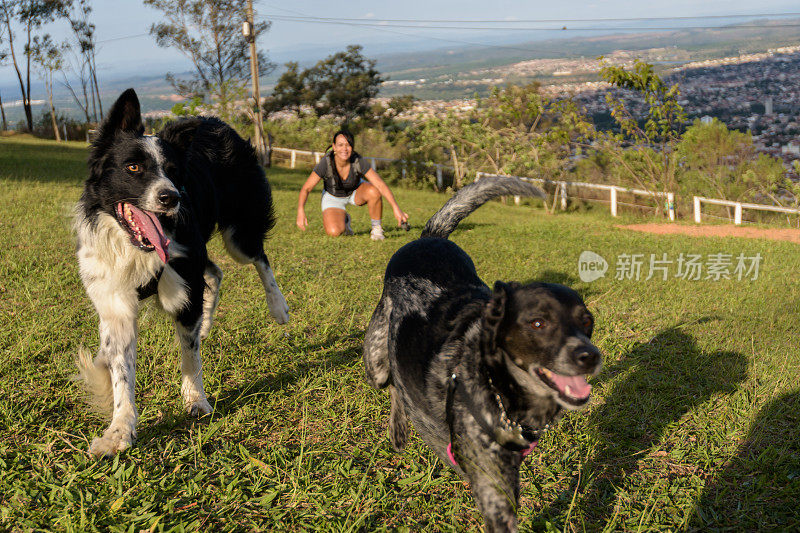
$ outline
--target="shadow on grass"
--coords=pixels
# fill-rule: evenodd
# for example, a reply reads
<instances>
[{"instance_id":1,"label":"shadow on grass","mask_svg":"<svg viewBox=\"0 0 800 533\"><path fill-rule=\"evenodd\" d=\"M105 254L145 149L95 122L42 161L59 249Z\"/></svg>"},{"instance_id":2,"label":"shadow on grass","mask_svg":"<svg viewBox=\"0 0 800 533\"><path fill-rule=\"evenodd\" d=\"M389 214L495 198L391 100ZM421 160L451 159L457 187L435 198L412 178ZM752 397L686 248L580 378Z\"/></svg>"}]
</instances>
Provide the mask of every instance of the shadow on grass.
<instances>
[{"instance_id":1,"label":"shadow on grass","mask_svg":"<svg viewBox=\"0 0 800 533\"><path fill-rule=\"evenodd\" d=\"M752 425L745 441L720 474L708 482L702 496L696 506L692 524L692 531L800 531L800 392L796 391L774 399L761 410Z\"/></svg>"},{"instance_id":2,"label":"shadow on grass","mask_svg":"<svg viewBox=\"0 0 800 533\"><path fill-rule=\"evenodd\" d=\"M230 388L219 394L214 405L218 416L226 416L259 399L262 395L280 390L316 370L333 366L348 366L361 357L361 347L351 347L331 353L325 360L306 361L300 362L288 371L264 377L253 382Z\"/></svg>"},{"instance_id":3,"label":"shadow on grass","mask_svg":"<svg viewBox=\"0 0 800 533\"><path fill-rule=\"evenodd\" d=\"M361 344L335 351L319 359L308 361L300 361L286 371L266 376L262 378L226 389L214 397L208 399L214 408L213 419L227 416L252 403L261 401L265 395L278 391L320 368L329 368L333 366L348 366L361 358ZM155 424L140 428L138 441L142 444L161 437L164 434L176 431L183 432L195 423L206 424L211 421L213 417L203 417L199 419L190 416L184 411L166 414L163 419ZM363 339L363 331L352 329L342 335L325 342L297 346L300 353L312 353L329 348L332 343L344 342Z\"/></svg>"},{"instance_id":4,"label":"shadow on grass","mask_svg":"<svg viewBox=\"0 0 800 533\"><path fill-rule=\"evenodd\" d=\"M590 414L589 427L596 431L598 443L584 470L584 478L594 480L585 487L582 506L585 510L587 522L600 526L612 519L621 488L639 469L639 460L662 441L669 427L687 413L697 409L717 393L734 393L747 374L747 358L736 352L705 352L697 347L694 338L682 331L679 325L662 331L647 342L637 344L618 361L607 365L599 378L608 380L617 375L625 375L607 388L604 403ZM574 485L563 493L543 516L557 519L566 514L575 489Z\"/></svg>"}]
</instances>

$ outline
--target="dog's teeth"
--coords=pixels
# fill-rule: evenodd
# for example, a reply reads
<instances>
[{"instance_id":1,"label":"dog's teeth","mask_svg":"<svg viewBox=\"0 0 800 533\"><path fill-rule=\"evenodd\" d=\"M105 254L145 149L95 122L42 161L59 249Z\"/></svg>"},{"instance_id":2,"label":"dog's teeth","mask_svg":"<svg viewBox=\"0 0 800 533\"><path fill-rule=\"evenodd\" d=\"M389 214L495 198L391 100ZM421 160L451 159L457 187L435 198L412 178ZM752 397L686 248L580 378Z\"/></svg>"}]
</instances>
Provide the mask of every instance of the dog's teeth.
<instances>
[{"instance_id":1,"label":"dog's teeth","mask_svg":"<svg viewBox=\"0 0 800 533\"><path fill-rule=\"evenodd\" d=\"M565 394L571 396L571 389L569 385L566 385L565 388Z\"/></svg>"}]
</instances>

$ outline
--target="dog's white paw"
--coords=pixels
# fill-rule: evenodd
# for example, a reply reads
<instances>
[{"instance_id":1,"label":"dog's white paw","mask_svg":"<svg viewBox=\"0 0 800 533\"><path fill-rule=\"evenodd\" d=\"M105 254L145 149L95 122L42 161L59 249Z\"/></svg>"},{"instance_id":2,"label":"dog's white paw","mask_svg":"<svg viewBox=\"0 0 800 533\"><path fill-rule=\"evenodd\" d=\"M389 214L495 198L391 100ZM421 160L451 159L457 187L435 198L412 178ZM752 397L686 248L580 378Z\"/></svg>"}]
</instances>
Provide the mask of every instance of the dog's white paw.
<instances>
[{"instance_id":1,"label":"dog's white paw","mask_svg":"<svg viewBox=\"0 0 800 533\"><path fill-rule=\"evenodd\" d=\"M268 304L270 315L274 318L277 323L282 324L288 323L290 318L289 313L290 309L285 299L282 294L278 293L277 295L270 295L268 299Z\"/></svg>"},{"instance_id":2,"label":"dog's white paw","mask_svg":"<svg viewBox=\"0 0 800 533\"><path fill-rule=\"evenodd\" d=\"M214 410L206 398L195 400L195 401L187 404L186 408L187 412L190 416L199 418L209 414Z\"/></svg>"},{"instance_id":3,"label":"dog's white paw","mask_svg":"<svg viewBox=\"0 0 800 533\"><path fill-rule=\"evenodd\" d=\"M88 451L97 458L112 457L117 453L123 451L131 446L135 440L135 431L127 428L110 428L100 437L93 438Z\"/></svg>"}]
</instances>

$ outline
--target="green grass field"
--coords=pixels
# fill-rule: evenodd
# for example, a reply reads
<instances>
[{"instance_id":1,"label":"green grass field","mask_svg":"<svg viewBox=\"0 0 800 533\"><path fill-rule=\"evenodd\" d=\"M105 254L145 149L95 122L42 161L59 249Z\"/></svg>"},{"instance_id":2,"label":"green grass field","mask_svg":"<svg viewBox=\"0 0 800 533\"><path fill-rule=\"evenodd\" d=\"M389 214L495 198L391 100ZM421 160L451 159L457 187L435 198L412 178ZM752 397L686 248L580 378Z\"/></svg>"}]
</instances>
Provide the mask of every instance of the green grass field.
<instances>
[{"instance_id":1,"label":"green grass field","mask_svg":"<svg viewBox=\"0 0 800 533\"><path fill-rule=\"evenodd\" d=\"M411 215L412 231L389 230L385 242L370 242L366 209L353 210L356 237L333 239L324 236L315 193L308 208L312 229L304 234L293 226L297 192L308 171L269 170L280 220L266 246L276 277L293 311L290 324L281 327L270 320L256 270L233 263L214 237L210 253L225 272L216 324L203 348L206 388L216 409L210 421L194 422L182 412L179 388L179 351L170 321L150 303L141 308L136 401L141 413L138 445L112 460L98 461L87 455L88 442L106 426L82 404L80 387L70 379L78 346L98 347L97 318L79 280L70 227L70 209L79 196L85 173L86 145L76 143L61 145L20 136L0 140L0 530L230 531L467 531L483 523L465 484L415 437L403 454L394 454L385 435L389 395L367 387L360 360L363 331L380 293L383 269L394 250L415 237L446 196L394 187L401 206ZM451 237L472 256L483 280L545 280L570 284L582 294L598 320L594 339L606 356L604 371L592 381L596 395L589 410L569 414L524 463L519 514L522 531L800 530L800 252L790 242L650 235L619 230L606 212L586 211L547 216L541 208L495 203L477 210ZM646 280L649 254L676 260L681 253L762 256L758 280L691 281L679 278ZM600 254L610 263L606 277L587 284L578 279L578 256L586 249ZM619 255L645 253L641 280L614 280Z\"/></svg>"}]
</instances>

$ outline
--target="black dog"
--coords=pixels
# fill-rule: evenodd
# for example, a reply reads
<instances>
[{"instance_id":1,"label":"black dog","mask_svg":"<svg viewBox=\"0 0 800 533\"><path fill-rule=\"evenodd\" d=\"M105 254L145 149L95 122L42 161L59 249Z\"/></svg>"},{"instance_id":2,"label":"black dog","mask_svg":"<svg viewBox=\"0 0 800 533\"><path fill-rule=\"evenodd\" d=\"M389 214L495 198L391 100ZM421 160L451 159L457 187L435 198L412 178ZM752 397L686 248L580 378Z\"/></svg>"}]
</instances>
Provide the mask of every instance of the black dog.
<instances>
[{"instance_id":1,"label":"black dog","mask_svg":"<svg viewBox=\"0 0 800 533\"><path fill-rule=\"evenodd\" d=\"M138 301L154 295L161 307L173 317L181 344L182 398L190 415L203 415L212 412L203 388L199 342L209 334L217 304L222 272L207 256L206 243L216 228L220 230L227 250L238 262L254 264L266 291L270 312L279 323L288 322L288 306L276 283L262 246L265 235L275 224L270 188L251 146L224 123L214 118L195 118L170 124L157 136L145 136L137 96L131 88L117 99L92 146L89 161L90 174L76 209L75 226L81 278L100 318L100 349L95 359L81 349L78 360L81 376L101 409L113 411L111 424L102 437L94 439L89 450L96 456L109 456L130 446L136 437L137 412L134 400Z\"/></svg>"},{"instance_id":2,"label":"black dog","mask_svg":"<svg viewBox=\"0 0 800 533\"><path fill-rule=\"evenodd\" d=\"M442 460L471 482L471 490L489 531L514 531L517 527L516 508L519 490L519 469L523 459L549 425L560 418L563 409L579 409L588 403L591 387L583 376L599 372L602 356L590 341L594 319L577 293L565 286L545 283L520 284L496 282L493 291L481 281L468 254L446 239L462 219L490 198L502 195L544 196L540 189L513 178L487 178L462 189L427 222L421 237L398 250L387 265L383 293L367 329L364 344L364 361L368 382L378 389L389 385L392 400L388 434L395 449L402 450L408 439L408 417L422 438Z\"/></svg>"}]
</instances>

